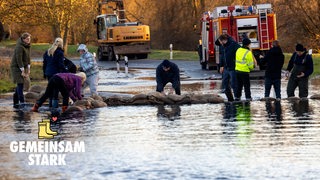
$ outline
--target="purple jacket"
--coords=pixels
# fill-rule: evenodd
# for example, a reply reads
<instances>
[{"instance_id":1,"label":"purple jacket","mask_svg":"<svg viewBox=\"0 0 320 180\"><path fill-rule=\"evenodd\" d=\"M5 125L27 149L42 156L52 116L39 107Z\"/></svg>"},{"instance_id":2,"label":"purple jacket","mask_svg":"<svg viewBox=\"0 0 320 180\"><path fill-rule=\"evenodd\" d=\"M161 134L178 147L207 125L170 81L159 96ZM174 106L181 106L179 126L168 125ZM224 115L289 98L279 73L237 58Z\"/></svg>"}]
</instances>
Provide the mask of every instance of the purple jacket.
<instances>
[{"instance_id":1,"label":"purple jacket","mask_svg":"<svg viewBox=\"0 0 320 180\"><path fill-rule=\"evenodd\" d=\"M64 82L66 88L69 93L70 98L74 101L77 99L80 100L82 99L81 92L82 85L82 81L81 77L71 73L59 73L55 75L59 76L62 80L63 78Z\"/></svg>"}]
</instances>

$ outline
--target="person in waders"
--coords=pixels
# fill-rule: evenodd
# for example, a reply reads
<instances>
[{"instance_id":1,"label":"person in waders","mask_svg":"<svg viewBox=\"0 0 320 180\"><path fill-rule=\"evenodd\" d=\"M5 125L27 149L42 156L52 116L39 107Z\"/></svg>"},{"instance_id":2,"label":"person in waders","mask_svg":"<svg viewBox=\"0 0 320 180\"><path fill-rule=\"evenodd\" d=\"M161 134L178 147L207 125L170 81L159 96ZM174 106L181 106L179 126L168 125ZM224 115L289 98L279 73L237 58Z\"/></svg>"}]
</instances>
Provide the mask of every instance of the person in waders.
<instances>
[{"instance_id":1,"label":"person in waders","mask_svg":"<svg viewBox=\"0 0 320 180\"><path fill-rule=\"evenodd\" d=\"M287 67L287 73L288 75L290 71L290 75L289 80L287 86L287 96L289 97L293 97L295 96L294 92L297 87L299 88L299 96L300 98L304 98L308 97L308 81L309 77L313 72L313 63L312 56L308 54L306 50L303 46L302 44L297 44L296 47L296 52L293 53Z\"/></svg>"}]
</instances>

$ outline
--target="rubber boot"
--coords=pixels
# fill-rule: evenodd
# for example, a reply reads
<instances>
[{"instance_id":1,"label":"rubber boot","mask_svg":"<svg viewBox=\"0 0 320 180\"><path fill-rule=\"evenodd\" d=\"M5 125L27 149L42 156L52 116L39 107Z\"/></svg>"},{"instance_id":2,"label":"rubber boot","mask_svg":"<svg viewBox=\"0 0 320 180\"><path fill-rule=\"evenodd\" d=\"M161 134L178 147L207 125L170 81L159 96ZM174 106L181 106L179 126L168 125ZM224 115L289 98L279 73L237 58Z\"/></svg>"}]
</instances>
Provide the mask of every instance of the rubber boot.
<instances>
[{"instance_id":1,"label":"rubber boot","mask_svg":"<svg viewBox=\"0 0 320 180\"><path fill-rule=\"evenodd\" d=\"M57 132L51 130L50 124L50 120L48 119L44 119L42 122L46 123L46 130L47 134L53 135L57 135Z\"/></svg>"},{"instance_id":2,"label":"rubber boot","mask_svg":"<svg viewBox=\"0 0 320 180\"><path fill-rule=\"evenodd\" d=\"M19 94L15 93L13 95L13 107L15 108L19 108L19 100L18 95Z\"/></svg>"},{"instance_id":3,"label":"rubber boot","mask_svg":"<svg viewBox=\"0 0 320 180\"><path fill-rule=\"evenodd\" d=\"M62 113L64 113L68 108L68 106L62 106Z\"/></svg>"},{"instance_id":4,"label":"rubber boot","mask_svg":"<svg viewBox=\"0 0 320 180\"><path fill-rule=\"evenodd\" d=\"M47 128L47 123L43 122L38 122L38 138L41 139L52 139L53 137L53 135L48 134L46 130Z\"/></svg>"},{"instance_id":5,"label":"rubber boot","mask_svg":"<svg viewBox=\"0 0 320 180\"><path fill-rule=\"evenodd\" d=\"M39 105L36 103L35 103L31 110L33 112L38 112Z\"/></svg>"}]
</instances>

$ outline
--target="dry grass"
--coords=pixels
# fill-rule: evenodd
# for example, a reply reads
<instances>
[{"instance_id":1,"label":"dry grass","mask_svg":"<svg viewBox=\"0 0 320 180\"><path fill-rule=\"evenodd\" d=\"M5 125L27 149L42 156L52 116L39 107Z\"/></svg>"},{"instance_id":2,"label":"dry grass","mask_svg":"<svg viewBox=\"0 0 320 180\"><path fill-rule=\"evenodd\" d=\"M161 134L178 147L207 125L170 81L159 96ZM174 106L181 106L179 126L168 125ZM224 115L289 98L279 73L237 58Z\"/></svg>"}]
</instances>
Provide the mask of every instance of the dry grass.
<instances>
[{"instance_id":1,"label":"dry grass","mask_svg":"<svg viewBox=\"0 0 320 180\"><path fill-rule=\"evenodd\" d=\"M0 93L10 92L14 90L15 85L12 81L11 79L10 64L10 58L0 57ZM43 81L42 62L32 62L31 67L31 73L30 77L31 79L31 83L34 84L39 83L39 81Z\"/></svg>"}]
</instances>

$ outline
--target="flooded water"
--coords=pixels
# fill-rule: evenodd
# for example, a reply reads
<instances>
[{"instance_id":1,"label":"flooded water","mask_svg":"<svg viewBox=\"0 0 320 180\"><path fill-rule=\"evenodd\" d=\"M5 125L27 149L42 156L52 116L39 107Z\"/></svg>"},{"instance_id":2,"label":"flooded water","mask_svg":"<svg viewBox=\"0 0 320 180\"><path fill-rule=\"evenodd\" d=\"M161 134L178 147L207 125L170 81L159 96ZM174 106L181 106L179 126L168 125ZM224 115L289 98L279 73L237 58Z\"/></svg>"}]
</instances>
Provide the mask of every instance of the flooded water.
<instances>
[{"instance_id":1,"label":"flooded water","mask_svg":"<svg viewBox=\"0 0 320 180\"><path fill-rule=\"evenodd\" d=\"M23 111L13 112L11 106L7 107L9 102L3 100L0 104L0 151L1 157L0 172L2 179L109 179L291 179L318 179L320 175L320 128L319 115L320 101L314 100L285 100L269 102L255 101L263 96L263 85L261 81L254 81L252 87L254 101L250 102L172 106L125 106L100 108L62 117L60 122L52 125L51 129L59 132L53 139L45 141L83 141L85 145L85 152L67 153L65 159L66 165L58 166L45 166L29 165L28 152L10 152L10 145L12 141L43 141L38 138L38 122L46 118L46 114ZM132 93L147 92L154 88L154 83L140 77L118 77L101 79L99 88L100 93L109 92ZM219 92L219 81L197 81L193 80L183 82L183 92L189 91L198 92ZM310 94L317 92L317 82L311 82ZM285 97L285 89L282 96Z\"/></svg>"}]
</instances>

